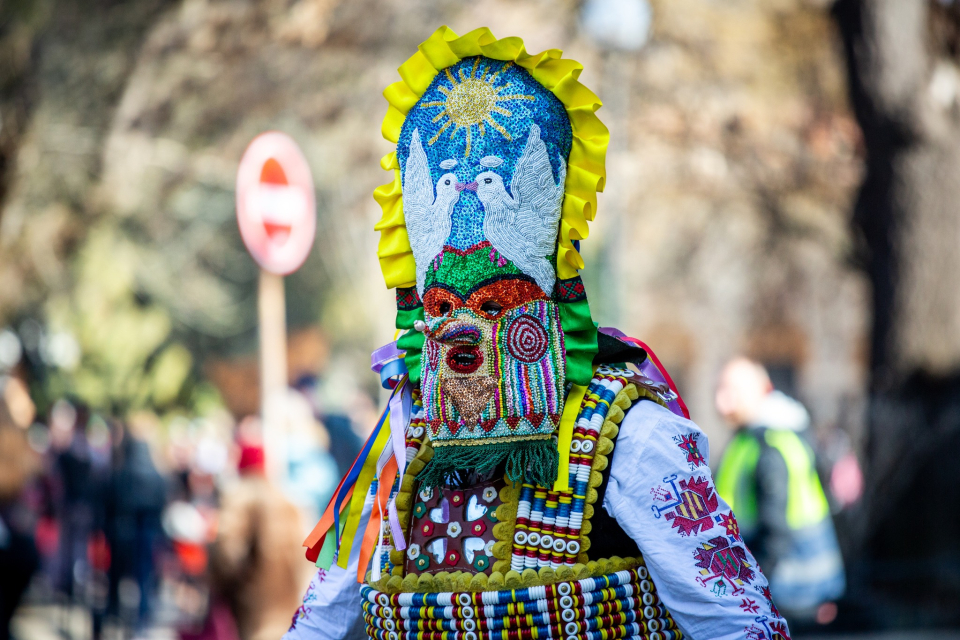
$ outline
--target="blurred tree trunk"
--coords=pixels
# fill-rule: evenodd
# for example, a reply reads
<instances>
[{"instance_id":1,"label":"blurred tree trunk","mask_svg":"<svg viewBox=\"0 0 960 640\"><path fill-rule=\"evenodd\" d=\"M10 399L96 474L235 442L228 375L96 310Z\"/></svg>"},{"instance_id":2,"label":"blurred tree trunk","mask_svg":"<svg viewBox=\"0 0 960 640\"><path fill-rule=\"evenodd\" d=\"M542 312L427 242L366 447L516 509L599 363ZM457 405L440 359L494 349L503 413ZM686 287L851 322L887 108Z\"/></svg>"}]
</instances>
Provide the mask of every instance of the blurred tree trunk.
<instances>
[{"instance_id":1,"label":"blurred tree trunk","mask_svg":"<svg viewBox=\"0 0 960 640\"><path fill-rule=\"evenodd\" d=\"M65 286L64 269L69 258L98 212L89 193L99 178L102 146L147 32L165 12L177 6L180 0L0 0L0 282L0 322L11 321L12 315L40 304L52 289ZM15 197L20 153L29 146L28 164L41 169L20 169L19 187L21 210L11 217L8 206ZM30 237L42 226L48 226L40 243ZM43 216L51 210L66 212L61 217ZM41 244L42 252L30 244Z\"/></svg>"},{"instance_id":2,"label":"blurred tree trunk","mask_svg":"<svg viewBox=\"0 0 960 640\"><path fill-rule=\"evenodd\" d=\"M946 569L960 562L960 479L956 474L960 437L960 146L960 4L955 0L837 0L833 11L844 43L852 105L863 132L866 149L866 174L855 205L854 226L862 242L865 266L873 287L873 322L870 355L871 393L866 461L867 491L850 546L863 562L854 565L874 593L896 591L898 600L931 604L930 620L960 616L943 603L960 598L960 587ZM913 611L914 623L923 619L922 609Z\"/></svg>"},{"instance_id":3,"label":"blurred tree trunk","mask_svg":"<svg viewBox=\"0 0 960 640\"><path fill-rule=\"evenodd\" d=\"M35 100L35 86L30 81L36 59L35 35L46 19L46 13L38 3L0 3L0 206L2 206L12 178L15 157Z\"/></svg>"}]
</instances>

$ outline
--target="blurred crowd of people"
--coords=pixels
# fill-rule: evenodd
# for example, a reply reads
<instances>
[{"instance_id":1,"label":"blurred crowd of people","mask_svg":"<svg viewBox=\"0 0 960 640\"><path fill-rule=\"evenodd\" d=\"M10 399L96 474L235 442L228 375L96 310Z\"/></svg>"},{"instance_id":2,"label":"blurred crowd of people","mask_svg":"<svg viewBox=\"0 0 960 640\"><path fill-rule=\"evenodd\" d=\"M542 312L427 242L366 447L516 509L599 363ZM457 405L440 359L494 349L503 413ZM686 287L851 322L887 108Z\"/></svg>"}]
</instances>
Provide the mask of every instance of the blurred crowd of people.
<instances>
[{"instance_id":1,"label":"blurred crowd of people","mask_svg":"<svg viewBox=\"0 0 960 640\"><path fill-rule=\"evenodd\" d=\"M338 481L342 466L350 464L362 442L346 416L322 416L314 398L315 380L300 381L290 392L286 463L280 477L267 479L260 420L251 416L235 424L228 416L176 421L161 428L155 419L123 421L90 411L80 400L66 398L57 401L45 415L37 415L25 384L15 376L0 377L0 640L11 637L11 621L19 606L47 611L56 626L59 610L86 610L87 627L79 638L139 637L160 626L187 640L254 640L280 637L288 626L313 568L303 557L300 543ZM73 628L56 630L69 637L79 637Z\"/></svg>"}]
</instances>

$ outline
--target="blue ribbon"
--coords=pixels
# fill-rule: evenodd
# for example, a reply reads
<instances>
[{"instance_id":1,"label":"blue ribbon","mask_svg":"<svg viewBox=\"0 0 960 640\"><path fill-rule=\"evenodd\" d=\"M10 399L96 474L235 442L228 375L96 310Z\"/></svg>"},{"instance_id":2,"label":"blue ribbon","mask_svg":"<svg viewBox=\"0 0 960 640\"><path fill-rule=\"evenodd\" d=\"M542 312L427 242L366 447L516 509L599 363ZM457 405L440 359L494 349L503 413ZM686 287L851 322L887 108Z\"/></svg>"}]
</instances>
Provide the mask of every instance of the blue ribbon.
<instances>
[{"instance_id":1,"label":"blue ribbon","mask_svg":"<svg viewBox=\"0 0 960 640\"><path fill-rule=\"evenodd\" d=\"M355 484L359 476L381 429L386 422L386 419L389 414L389 401L376 426L365 444L363 448L351 467L341 488L335 499L334 508L334 529L337 539L337 552L339 552L340 546L340 509L343 501L350 487ZM392 400L393 394L390 395Z\"/></svg>"},{"instance_id":2,"label":"blue ribbon","mask_svg":"<svg viewBox=\"0 0 960 640\"><path fill-rule=\"evenodd\" d=\"M402 358L388 362L381 368L380 372L381 384L384 389L391 389L395 388L400 379L403 375L407 373L407 368Z\"/></svg>"}]
</instances>

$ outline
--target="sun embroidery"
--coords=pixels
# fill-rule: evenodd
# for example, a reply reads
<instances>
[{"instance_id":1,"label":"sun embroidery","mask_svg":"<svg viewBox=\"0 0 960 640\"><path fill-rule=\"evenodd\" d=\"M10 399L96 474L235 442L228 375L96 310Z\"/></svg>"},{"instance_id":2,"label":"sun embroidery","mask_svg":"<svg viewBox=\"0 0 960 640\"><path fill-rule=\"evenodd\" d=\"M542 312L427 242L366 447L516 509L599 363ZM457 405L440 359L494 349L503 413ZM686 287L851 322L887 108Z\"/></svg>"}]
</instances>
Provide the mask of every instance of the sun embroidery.
<instances>
[{"instance_id":1,"label":"sun embroidery","mask_svg":"<svg viewBox=\"0 0 960 640\"><path fill-rule=\"evenodd\" d=\"M480 136L484 138L487 125L496 130L508 140L512 140L511 134L492 117L494 113L509 117L513 113L497 103L516 100L535 100L535 96L520 94L499 95L508 85L495 86L499 75L512 66L514 62L508 62L487 78L489 65L485 65L482 71L477 75L480 58L476 58L467 76L462 68L458 71L459 81L448 68L444 70L451 86L439 85L438 90L446 96L444 100L421 103L421 108L442 108L441 112L433 118L432 123L442 122L440 128L428 142L428 146L434 144L445 131L453 124L454 128L449 138L453 139L462 128L466 130L466 156L470 156L473 130L476 125Z\"/></svg>"}]
</instances>

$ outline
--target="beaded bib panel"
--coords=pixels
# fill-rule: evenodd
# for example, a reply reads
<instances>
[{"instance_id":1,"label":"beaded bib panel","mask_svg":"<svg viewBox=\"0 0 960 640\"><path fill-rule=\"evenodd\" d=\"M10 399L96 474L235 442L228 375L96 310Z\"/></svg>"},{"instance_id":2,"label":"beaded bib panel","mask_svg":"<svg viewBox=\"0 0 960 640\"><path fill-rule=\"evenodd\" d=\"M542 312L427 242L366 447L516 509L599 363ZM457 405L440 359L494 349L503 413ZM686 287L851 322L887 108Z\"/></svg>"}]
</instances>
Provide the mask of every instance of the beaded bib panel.
<instances>
[{"instance_id":1,"label":"beaded bib panel","mask_svg":"<svg viewBox=\"0 0 960 640\"><path fill-rule=\"evenodd\" d=\"M511 483L503 479L482 479L463 489L418 487L414 478L433 454L422 406L417 406L407 436L408 471L401 482L397 500L401 521L410 532L408 551L391 551L383 567L386 574L376 585L364 585L361 591L367 636L375 640L537 640L548 637L569 640L678 640L683 637L659 596L641 557L588 560L590 524L602 471L607 465L619 424L634 401L644 398L664 404L663 387L632 371L601 366L584 396L570 448L570 490L558 491L528 483Z\"/></svg>"},{"instance_id":2,"label":"beaded bib panel","mask_svg":"<svg viewBox=\"0 0 960 640\"><path fill-rule=\"evenodd\" d=\"M506 483L500 477L462 490L450 491L424 487L414 496L413 521L409 537L410 543L407 548L405 569L407 573L436 573L448 571L484 572L493 564L493 549L496 539L492 529L498 521L496 513L502 502L498 496Z\"/></svg>"}]
</instances>

